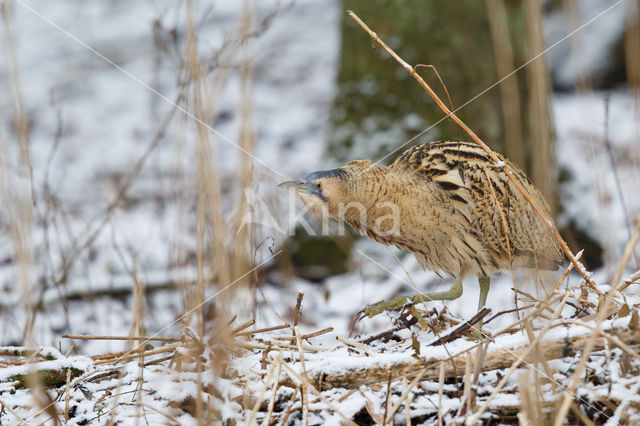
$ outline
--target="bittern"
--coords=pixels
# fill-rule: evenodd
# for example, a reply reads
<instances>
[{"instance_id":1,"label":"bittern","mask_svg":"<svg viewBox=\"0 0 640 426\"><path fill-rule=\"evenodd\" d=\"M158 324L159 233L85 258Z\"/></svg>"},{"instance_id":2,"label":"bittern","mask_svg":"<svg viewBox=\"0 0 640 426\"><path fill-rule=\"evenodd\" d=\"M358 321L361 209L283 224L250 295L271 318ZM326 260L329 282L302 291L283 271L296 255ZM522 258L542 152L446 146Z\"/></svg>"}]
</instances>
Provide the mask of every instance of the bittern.
<instances>
[{"instance_id":1,"label":"bittern","mask_svg":"<svg viewBox=\"0 0 640 426\"><path fill-rule=\"evenodd\" d=\"M446 291L403 296L368 307L364 311L370 318L388 309L398 308L409 302L416 304L428 301L457 299L463 294L462 279L471 274L477 275L480 288L478 311L484 307L490 285L490 276L500 271L519 267L555 270L563 259L563 253L553 234L527 200L508 177L504 167L509 168L515 178L547 217L551 217L549 208L542 195L521 170L497 153L500 163L496 164L479 145L467 142L438 141L419 145L406 150L388 167L365 160L353 161L337 169L313 172L301 180L285 182L279 186L294 189L310 211L346 222L358 232L381 243L412 252L423 267L455 278L454 284Z\"/></svg>"}]
</instances>

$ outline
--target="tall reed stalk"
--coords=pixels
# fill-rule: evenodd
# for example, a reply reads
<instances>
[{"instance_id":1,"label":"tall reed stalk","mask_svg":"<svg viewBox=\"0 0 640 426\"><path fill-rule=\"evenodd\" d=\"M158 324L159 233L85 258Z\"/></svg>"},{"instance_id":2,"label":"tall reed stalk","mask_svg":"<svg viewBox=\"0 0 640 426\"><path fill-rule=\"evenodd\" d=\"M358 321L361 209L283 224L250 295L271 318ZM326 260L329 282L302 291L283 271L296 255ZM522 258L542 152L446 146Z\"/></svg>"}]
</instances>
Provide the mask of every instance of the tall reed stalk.
<instances>
[{"instance_id":1,"label":"tall reed stalk","mask_svg":"<svg viewBox=\"0 0 640 426\"><path fill-rule=\"evenodd\" d=\"M505 155L523 169L527 169L526 157L527 151L524 144L522 128L522 115L521 100L519 91L517 74L514 74L500 84L502 117L504 132ZM507 11L503 0L486 0L487 13L493 46L494 55L498 80L513 72L515 68L514 52L509 31Z\"/></svg>"},{"instance_id":2,"label":"tall reed stalk","mask_svg":"<svg viewBox=\"0 0 640 426\"><path fill-rule=\"evenodd\" d=\"M539 189L549 204L552 214L556 211L555 193L554 189L555 175L555 166L552 159L551 121L549 107L549 96L550 86L548 74L548 69L544 54L526 67L526 73L528 90L529 136L531 151L531 176L533 181ZM545 49L542 27L542 18L541 3L537 0L524 0L524 6L527 34L527 45L528 55L532 57Z\"/></svg>"}]
</instances>

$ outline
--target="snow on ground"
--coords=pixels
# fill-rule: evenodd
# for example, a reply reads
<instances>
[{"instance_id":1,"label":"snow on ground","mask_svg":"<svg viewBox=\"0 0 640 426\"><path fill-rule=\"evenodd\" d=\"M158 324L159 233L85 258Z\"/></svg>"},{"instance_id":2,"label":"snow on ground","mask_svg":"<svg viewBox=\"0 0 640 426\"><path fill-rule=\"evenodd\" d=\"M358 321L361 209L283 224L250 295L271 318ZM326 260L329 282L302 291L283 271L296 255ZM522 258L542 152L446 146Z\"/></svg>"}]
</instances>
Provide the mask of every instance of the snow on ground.
<instances>
[{"instance_id":1,"label":"snow on ground","mask_svg":"<svg viewBox=\"0 0 640 426\"><path fill-rule=\"evenodd\" d=\"M35 300L85 292L90 293L131 285L134 272L150 289L172 280L177 261L195 252L196 154L193 133L182 124L190 117L179 112L165 135L146 160L121 205L102 227L103 213L146 150L172 105L167 101L176 98L180 72L179 58L186 42L185 8L173 1L153 2L89 2L16 2L13 26L25 107L31 121L30 138L36 201L33 233ZM339 39L338 2L312 1L296 2L259 2L255 15L261 32L253 45L255 73L254 92L256 145L254 169L258 194L266 200L275 198L277 183L318 167L324 147L323 138L333 97ZM60 332L85 333L92 329L115 334L128 333L130 303L97 296L98 316L81 301L50 307L36 316L35 342L56 344ZM215 102L217 114L214 154L226 189L232 185L239 158L237 146L240 91L238 72L233 72ZM233 40L243 2L195 2L201 57L215 61L225 41ZM3 232L0 238L0 286L3 292L2 343L19 342L25 318L21 310L9 309L25 300L17 280L11 235ZM180 297L175 293L160 292L149 300L149 330L155 331L155 318L174 318ZM63 285L57 285L66 255L75 260ZM17 144L9 144L10 173L15 177L17 165ZM5 93L11 92L6 63L2 63L0 84ZM97 229L97 239L85 249L76 252ZM225 206L228 216L237 196L231 193ZM2 110L12 111L11 99L3 98ZM236 68L242 58L234 57L230 65Z\"/></svg>"},{"instance_id":2,"label":"snow on ground","mask_svg":"<svg viewBox=\"0 0 640 426\"><path fill-rule=\"evenodd\" d=\"M174 322L183 309L182 293L163 287L179 279L193 280L193 268L179 264L179 253L195 251L195 140L180 112L142 167L120 208L108 218L93 244L79 253L64 285L54 286L64 256L86 240L136 161L142 156L171 106L154 91L172 99L178 94L180 57L186 38L184 9L171 1L141 2L62 2L34 1L15 4L14 30L25 106L29 117L37 220L33 232L35 290L31 297L45 302L35 319L33 338L35 344L58 347L64 353L72 342L60 339L61 333L127 335L131 329L133 301L129 295L116 298L101 293L129 288L134 274L147 285L144 325L148 334L179 335L182 327ZM334 96L339 43L340 2L307 0L290 3L258 2L257 21L273 15L253 44L255 71L254 93L256 145L256 192L271 206L276 203L288 208L286 195L279 193L274 184L322 167L330 104ZM598 283L607 283L629 236L627 222L638 214L640 203L635 183L639 181L640 150L638 106L626 90L553 96L558 164L571 174L563 188L564 212L560 223L572 219L604 244L609 267L593 274ZM363 240L355 244L351 271L318 284L270 271L261 287L271 306L258 294L255 314L256 328L280 324L276 312L290 320L298 291L304 291L301 333L333 326L334 332L314 338L311 344L335 351L309 356L307 368L328 372L413 359L409 350L411 333L401 330L402 344L381 347L376 358L356 357L334 338L349 337L352 317L365 305L401 294L413 293L412 280L420 291L445 290L452 282L422 270L412 256L393 251L401 260L401 267L381 245ZM222 92L215 98L216 124L213 139L224 187L232 187L239 156L232 142L238 137L240 85L237 73L231 72ZM10 235L0 234L0 345L19 343L26 320ZM242 2L221 1L208 8L196 1L200 55L214 61L218 51L236 27ZM145 386L155 392L141 393L142 402L177 400L192 391L194 376L169 377L167 366L157 365L144 370ZM475 315L479 288L473 277L465 280L462 299L428 305L461 322ZM109 415L96 400L88 401L85 391L102 397L118 380L111 379L71 390L78 412L95 417ZM369 390L351 394L338 390L326 394L348 417L357 414L369 399L383 405L382 393ZM494 278L487 305L494 313L514 308L513 277L508 273ZM224 379L204 378L219 387L227 417L243 420L239 398L245 390ZM254 395L264 388L255 369L262 354L255 353L234 360ZM116 341L74 341L76 352L88 355L122 350L126 344ZM387 314L357 323L356 336L386 330L397 317ZM516 272L517 288L544 299L543 286L536 286L527 272ZM426 348L436 336L424 332L418 339L423 356L446 357L442 348ZM121 393L136 390L139 370L129 363ZM10 176L17 176L17 148L8 124ZM0 91L10 92L6 54L0 57ZM456 410L462 400L449 383L442 405ZM514 313L503 315L485 327L491 333L515 321ZM427 398L411 408L414 414L433 415L434 400ZM620 379L614 383L622 401L636 383ZM518 407L518 396L502 394L492 404ZM497 345L526 345L523 335L505 337ZM496 381L495 372L483 373L484 396ZM139 407L121 405L123 418L139 416ZM189 424L194 420L182 410L173 409L176 421ZM447 346L448 350L462 350L473 344L463 339ZM321 421L338 424L341 417L323 411ZM59 362L73 362L96 374L87 358ZM542 276L547 289L554 284L560 272ZM9 98L0 100L3 117L13 110ZM13 396L16 406L29 399L24 389ZM160 414L148 411L149 423L167 421ZM554 337L565 338L576 330L559 329ZM110 59L113 65L91 53L83 43ZM568 283L578 286L579 278L574 273ZM69 295L96 294L66 301ZM403 390L397 383L392 403ZM230 191L225 195L234 202L239 195ZM232 201L223 206L230 218ZM512 389L518 384L515 377L506 385ZM568 306L563 315L570 316L576 313ZM609 98L609 113L605 116L605 98ZM433 392L433 381L423 386ZM557 379L567 385L567 375ZM34 413L19 412L29 419ZM233 68L241 61L233 57Z\"/></svg>"},{"instance_id":3,"label":"snow on ground","mask_svg":"<svg viewBox=\"0 0 640 426\"><path fill-rule=\"evenodd\" d=\"M561 226L569 220L574 220L595 240L601 242L605 251L605 265L615 268L633 228L634 221L640 211L640 200L636 183L640 181L640 104L626 91L621 89L611 92L595 92L587 94L554 95L553 106L557 143L557 158L560 168L569 172L569 181L560 188L564 213L559 222ZM640 251L636 250L636 256L640 256Z\"/></svg>"}]
</instances>

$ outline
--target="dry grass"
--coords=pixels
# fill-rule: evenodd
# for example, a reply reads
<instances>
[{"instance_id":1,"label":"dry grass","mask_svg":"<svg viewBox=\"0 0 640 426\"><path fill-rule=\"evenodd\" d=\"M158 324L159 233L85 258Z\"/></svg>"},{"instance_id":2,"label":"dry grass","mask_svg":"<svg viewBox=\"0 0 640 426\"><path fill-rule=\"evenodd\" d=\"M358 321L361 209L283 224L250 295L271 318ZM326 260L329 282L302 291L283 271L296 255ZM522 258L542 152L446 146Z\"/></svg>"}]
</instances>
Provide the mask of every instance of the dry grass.
<instances>
[{"instance_id":1,"label":"dry grass","mask_svg":"<svg viewBox=\"0 0 640 426\"><path fill-rule=\"evenodd\" d=\"M556 233L572 263L542 300L515 291L525 305L517 321L477 342L465 340L465 334L482 316L463 323L447 317L445 310L418 322L413 305L402 312L389 329L372 336L351 337L337 336L335 347L314 344L314 339L334 332L328 327L301 334L303 293L290 302L294 321L257 329L254 319L240 323L226 301L224 290L232 285L249 286L256 267L250 253L257 244L249 229L240 230L231 244L225 239L229 225L223 218L223 204L233 204L239 218L249 212L243 190L253 184L253 170L248 155L256 142L251 101L253 74L249 36L255 20L251 2L247 1L236 37L242 41L240 146L244 149L237 178L239 197L233 201L223 198L209 128L229 67L223 66L212 76L205 72L196 48L197 38L193 3L187 2L188 41L184 58L185 81L176 102L194 112L196 132L197 201L197 280L180 283L184 296L183 334L176 338L145 335L145 283L138 278L134 253L129 253L134 291L130 336L61 336L71 340L121 340L127 342L127 351L88 356L51 355L44 349L30 347L0 351L0 367L24 369L0 385L0 393L30 386L34 401L13 405L0 398L0 416L22 424L50 421L57 424L71 419L70 405L91 400L98 423L142 419L152 411L171 423L181 423L181 416L190 416L202 424L237 421L224 415L223 406L239 407L235 414L245 422L267 424L312 423L332 417L346 424L377 423L430 423L506 421L535 424L587 422L595 416L600 422L615 415L620 422L640 417L640 403L611 392L611 386L626 386L629 392L640 387L640 359L639 304L627 288L638 283L640 270L625 280L624 273L640 238L640 216L607 291L602 291ZM3 194L18 207L10 226L22 270L23 289L30 291L30 208L28 128L19 126L23 151L20 162L23 180L17 184L3 171ZM74 252L85 250L120 203L171 119L173 110L160 125L158 133L122 185L119 192ZM491 150L439 99L423 79L358 18L352 15L419 83L432 96L441 109L490 154ZM529 83L541 100L536 106L539 121L546 112L545 68L535 68ZM179 397L158 392L166 379L187 393ZM206 309L211 283L218 282L219 299L212 310ZM635 81L640 53L630 54L630 81ZM568 276L574 266L584 281L571 287ZM25 326L25 343L29 340L35 310L29 305L30 319ZM539 27L531 29L532 48L536 53L540 38ZM223 50L219 62L228 65L236 52ZM63 283L74 260L71 256L58 277ZM418 334L434 339L423 346L414 336ZM615 383L618 370L629 380L625 384ZM62 367L54 373L47 367L52 360ZM177 242L177 259L184 259L183 247ZM5 140L0 136L3 160L7 157ZM605 357L608 367L592 373ZM627 45L637 43L637 31L630 36ZM490 7L501 9L503 1L493 0ZM348 411L355 402L362 401L357 412ZM509 57L499 59L508 72ZM522 133L516 124L509 132ZM11 84L20 88L17 76ZM15 106L20 112L18 91Z\"/></svg>"},{"instance_id":2,"label":"dry grass","mask_svg":"<svg viewBox=\"0 0 640 426\"><path fill-rule=\"evenodd\" d=\"M163 416L175 419L182 412L190 413L205 423L221 418L218 408L224 403L208 360L224 351L227 357L221 378L245 396L233 400L244 410L245 419L262 424L284 424L293 416L304 423L314 415L334 413L346 423L355 424L354 416L346 414L344 402L357 390L364 392L366 417L390 422L399 415L412 423L439 420L456 421L498 418L504 421L518 412L535 424L546 424L552 419L574 421L582 416L575 411L603 420L612 415L617 405L626 405L625 416L640 416L640 405L620 398L619 390L608 397L614 409L593 400L593 396L606 390L614 376L604 376L604 372L623 371L627 378L640 374L640 356L634 348L640 345L637 307L625 309L623 296L617 293L608 307L603 299L597 307L583 297L579 289L569 287L548 299L537 301L519 322L526 325L527 337L519 336L516 323L495 332L486 340L457 345L447 360L423 350L422 357L377 365L390 352L401 354L411 350L411 343L403 340L383 343L378 340L364 343L337 336L342 343L333 348L319 347L302 343L333 330L320 330L303 336L292 323L263 329L252 329L252 322L235 325L224 345L218 338L205 343L194 337L184 336L181 341L163 342L157 347L137 347L132 351L69 359L65 365L83 365L85 370L75 372L72 379L70 369L61 371L58 381L45 383L62 397L77 401L89 397L85 389L91 384L91 395L101 395L104 404L135 389L152 388L158 372L172 377L177 371L196 373L190 377L200 391L180 400L166 399L166 395L156 395L172 409L162 411ZM12 366L30 364L44 375L46 361L33 359L36 352L22 354L4 354L5 361L13 357ZM607 357L607 368L598 375L568 371L566 366L583 361L593 368L601 363L603 355ZM425 389L435 389L438 400L450 401L412 414L411 407L424 405ZM333 372L343 361L346 365L336 373L323 371L327 351L344 354L333 361ZM239 370L233 359L253 358L258 364L252 370ZM560 314L568 304L580 307L583 317L570 318ZM615 321L602 328L594 320L605 309ZM570 387L575 374L580 374L582 391L578 394ZM246 383L261 381L260 391L247 393ZM121 336L123 340L142 339L147 342L159 340L151 336ZM157 410L142 399L129 406ZM570 396L568 408L574 411L563 413L562 394ZM27 407L14 407L12 414L17 420ZM520 406L504 403L512 396L519 396ZM81 336L85 339L118 339L113 336ZM286 329L292 332L290 343L282 343ZM23 380L18 376L10 386L19 387ZM129 365L139 367L143 373L137 374ZM31 419L47 417L44 411ZM203 398L199 413L197 397ZM625 319L631 319L626 328L623 324ZM407 325L407 331L418 325Z\"/></svg>"}]
</instances>

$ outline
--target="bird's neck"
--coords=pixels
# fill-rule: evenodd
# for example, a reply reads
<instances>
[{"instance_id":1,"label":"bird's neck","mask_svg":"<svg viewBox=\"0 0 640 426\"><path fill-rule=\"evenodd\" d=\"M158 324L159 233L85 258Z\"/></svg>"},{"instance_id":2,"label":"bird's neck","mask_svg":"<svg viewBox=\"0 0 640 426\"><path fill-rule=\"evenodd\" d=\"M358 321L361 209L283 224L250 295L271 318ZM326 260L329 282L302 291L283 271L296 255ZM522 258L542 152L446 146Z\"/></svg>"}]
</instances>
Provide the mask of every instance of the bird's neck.
<instances>
[{"instance_id":1,"label":"bird's neck","mask_svg":"<svg viewBox=\"0 0 640 426\"><path fill-rule=\"evenodd\" d=\"M350 204L344 207L343 220L361 232L368 230L375 230L388 218L387 223L391 223L393 215L400 216L402 207L405 202L403 198L409 195L409 189L413 186L411 180L416 178L404 173L400 173L385 166L372 165L363 170L362 175L352 181L349 191Z\"/></svg>"}]
</instances>

